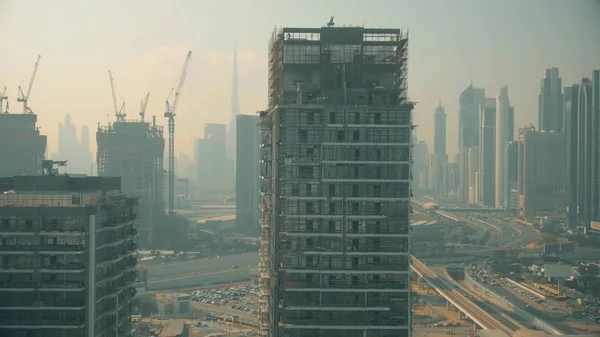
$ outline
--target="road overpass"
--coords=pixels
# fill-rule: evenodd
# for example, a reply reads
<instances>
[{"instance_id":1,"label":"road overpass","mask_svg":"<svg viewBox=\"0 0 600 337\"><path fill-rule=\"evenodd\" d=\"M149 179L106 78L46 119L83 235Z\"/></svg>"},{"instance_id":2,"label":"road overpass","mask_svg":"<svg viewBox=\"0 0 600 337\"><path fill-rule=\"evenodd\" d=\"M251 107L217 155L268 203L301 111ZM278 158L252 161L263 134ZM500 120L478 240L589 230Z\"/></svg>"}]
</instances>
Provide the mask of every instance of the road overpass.
<instances>
[{"instance_id":1,"label":"road overpass","mask_svg":"<svg viewBox=\"0 0 600 337\"><path fill-rule=\"evenodd\" d=\"M474 207L439 207L438 210L461 213L465 212L474 213L498 213L505 212L505 209L501 208L494 208Z\"/></svg>"},{"instance_id":2,"label":"road overpass","mask_svg":"<svg viewBox=\"0 0 600 337\"><path fill-rule=\"evenodd\" d=\"M413 256L411 256L412 263L411 268L418 276L422 278L443 297L463 314L471 319L477 325L483 329L492 330L500 330L512 337L514 331L503 324L484 310L469 300L461 292L457 291L458 287L452 284L448 281L442 278Z\"/></svg>"}]
</instances>

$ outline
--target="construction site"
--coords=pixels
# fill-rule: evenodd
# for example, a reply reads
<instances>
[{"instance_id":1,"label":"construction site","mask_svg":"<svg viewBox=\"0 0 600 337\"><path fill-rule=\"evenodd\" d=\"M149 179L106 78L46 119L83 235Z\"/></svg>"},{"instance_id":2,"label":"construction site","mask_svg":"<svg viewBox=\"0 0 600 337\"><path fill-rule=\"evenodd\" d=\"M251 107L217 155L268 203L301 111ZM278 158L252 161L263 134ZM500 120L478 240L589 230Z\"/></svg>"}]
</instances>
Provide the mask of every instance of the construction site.
<instances>
[{"instance_id":1,"label":"construction site","mask_svg":"<svg viewBox=\"0 0 600 337\"><path fill-rule=\"evenodd\" d=\"M149 92L140 103L139 120L126 119L125 104L117 105L116 93L112 72L108 71L110 81L114 110L116 121L105 126L98 125L96 137L97 143L97 162L98 176L113 177L122 177L122 193L139 199L138 224L141 248L161 249L177 247L177 242L187 235L188 220L174 212L174 149L175 127L174 122L175 112L192 52L188 52L172 103L167 98L164 116L168 119L169 130L168 177L167 192L164 187L164 176L165 172L163 164L165 148L165 141L162 127L157 125L155 116L150 123L145 120ZM165 213L164 193L167 193L167 213Z\"/></svg>"},{"instance_id":2,"label":"construction site","mask_svg":"<svg viewBox=\"0 0 600 337\"><path fill-rule=\"evenodd\" d=\"M362 27L334 27L333 16L325 28L283 28L274 30L269 46L269 108L261 113L261 222L259 324L261 337L399 337L411 335L409 234L412 169L411 158L412 103L407 96L407 61L408 33L399 29L369 29Z\"/></svg>"},{"instance_id":3,"label":"construction site","mask_svg":"<svg viewBox=\"0 0 600 337\"><path fill-rule=\"evenodd\" d=\"M47 136L41 135L37 122L37 116L28 105L28 101L31 93L41 56L38 56L34 66L33 72L25 93L20 85L18 88L18 93L17 102L22 103L22 113L11 113L5 86L0 94L0 155L2 159L2 164L0 167L0 176L29 175L37 175L41 174L42 161L45 157L47 145Z\"/></svg>"}]
</instances>

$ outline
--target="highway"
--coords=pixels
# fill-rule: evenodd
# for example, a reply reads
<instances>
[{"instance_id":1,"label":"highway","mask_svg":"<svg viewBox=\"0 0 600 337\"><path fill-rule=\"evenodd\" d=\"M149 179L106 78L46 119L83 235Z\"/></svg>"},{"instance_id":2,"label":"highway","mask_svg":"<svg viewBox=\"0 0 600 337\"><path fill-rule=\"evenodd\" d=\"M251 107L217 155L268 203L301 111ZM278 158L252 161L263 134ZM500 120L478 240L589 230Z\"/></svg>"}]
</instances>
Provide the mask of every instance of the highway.
<instances>
[{"instance_id":1,"label":"highway","mask_svg":"<svg viewBox=\"0 0 600 337\"><path fill-rule=\"evenodd\" d=\"M552 326L562 331L567 334L576 334L573 330L560 322L562 319L553 315L548 314L547 310L542 310L536 309L539 305L533 301L530 303L525 302L524 299L518 296L514 293L505 288L500 285L492 286L494 285L485 285L492 291L496 293L501 296L505 297L508 301L512 303L517 307L547 322L551 322ZM531 307L527 308L528 303Z\"/></svg>"},{"instance_id":2,"label":"highway","mask_svg":"<svg viewBox=\"0 0 600 337\"><path fill-rule=\"evenodd\" d=\"M508 327L493 317L483 309L464 296L461 292L457 291L458 286L434 272L424 264L414 257L412 257L412 269L416 272L424 277L430 285L431 285L444 297L482 328L485 329L497 329L506 333L511 337L515 330Z\"/></svg>"},{"instance_id":3,"label":"highway","mask_svg":"<svg viewBox=\"0 0 600 337\"><path fill-rule=\"evenodd\" d=\"M175 261L169 262L163 265L159 265L146 263L149 271L148 290L156 290L182 288L213 284L217 284L233 282L250 279L251 270L257 268L259 257L257 253L248 253L224 256L218 258L208 259L195 259L187 261ZM233 266L238 266L239 268L233 270Z\"/></svg>"}]
</instances>

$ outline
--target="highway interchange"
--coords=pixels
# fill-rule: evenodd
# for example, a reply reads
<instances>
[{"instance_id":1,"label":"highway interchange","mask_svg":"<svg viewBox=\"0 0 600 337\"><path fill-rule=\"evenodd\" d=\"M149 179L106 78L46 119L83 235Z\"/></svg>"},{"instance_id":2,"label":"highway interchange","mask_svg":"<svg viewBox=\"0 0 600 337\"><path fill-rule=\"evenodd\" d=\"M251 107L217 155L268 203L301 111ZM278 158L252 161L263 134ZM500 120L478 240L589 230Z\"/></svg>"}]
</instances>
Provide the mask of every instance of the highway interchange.
<instances>
[{"instance_id":1,"label":"highway interchange","mask_svg":"<svg viewBox=\"0 0 600 337\"><path fill-rule=\"evenodd\" d=\"M257 268L259 258L257 252L218 257L160 263L146 263L149 271L149 280L147 284L147 290L166 290L181 289L243 281L250 279L251 272ZM499 215L490 216L480 213L455 213L454 216L464 219L466 224L475 229L480 238L486 231L492 234L484 247L470 247L466 245L456 249L454 254L467 255L488 255L488 247L507 248L520 248L539 238L540 234L534 229L521 223L504 218ZM449 279L441 271L435 270L438 286L449 288L460 291L458 300L479 315L482 320L487 320L486 324L494 326L506 332L515 331L521 328L533 328L532 324L508 310L504 310L484 299L463 284L455 282ZM546 318L546 312L530 305L507 289L500 287L494 287L494 291L503 296L520 308L540 318ZM569 333L569 329L561 325L560 329Z\"/></svg>"}]
</instances>

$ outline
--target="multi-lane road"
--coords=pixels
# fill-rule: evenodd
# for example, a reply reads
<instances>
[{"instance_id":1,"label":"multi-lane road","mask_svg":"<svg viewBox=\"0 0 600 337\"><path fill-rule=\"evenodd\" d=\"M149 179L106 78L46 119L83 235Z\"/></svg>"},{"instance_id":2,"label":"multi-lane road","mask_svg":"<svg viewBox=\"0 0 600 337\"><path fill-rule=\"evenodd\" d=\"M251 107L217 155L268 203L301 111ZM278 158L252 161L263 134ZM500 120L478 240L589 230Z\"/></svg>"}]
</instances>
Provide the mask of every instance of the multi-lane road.
<instances>
[{"instance_id":1,"label":"multi-lane road","mask_svg":"<svg viewBox=\"0 0 600 337\"><path fill-rule=\"evenodd\" d=\"M488 329L497 329L506 333L510 336L515 331L515 327L510 327L493 316L486 312L485 308L482 308L468 299L459 291L459 287L450 280L445 277L434 272L417 259L412 257L412 265L414 270L428 280L428 282L434 286L438 292L466 314L475 322L483 328Z\"/></svg>"},{"instance_id":2,"label":"multi-lane road","mask_svg":"<svg viewBox=\"0 0 600 337\"><path fill-rule=\"evenodd\" d=\"M149 269L147 290L157 290L181 288L241 281L250 279L251 270L256 269L259 260L258 253L254 252L248 253L224 256L210 259L192 259L188 261L174 261L160 265L155 263L147 265Z\"/></svg>"}]
</instances>

